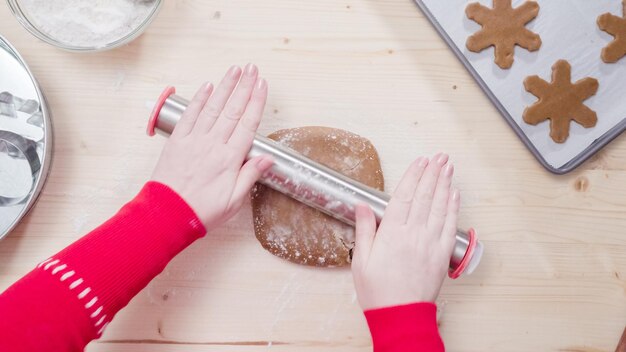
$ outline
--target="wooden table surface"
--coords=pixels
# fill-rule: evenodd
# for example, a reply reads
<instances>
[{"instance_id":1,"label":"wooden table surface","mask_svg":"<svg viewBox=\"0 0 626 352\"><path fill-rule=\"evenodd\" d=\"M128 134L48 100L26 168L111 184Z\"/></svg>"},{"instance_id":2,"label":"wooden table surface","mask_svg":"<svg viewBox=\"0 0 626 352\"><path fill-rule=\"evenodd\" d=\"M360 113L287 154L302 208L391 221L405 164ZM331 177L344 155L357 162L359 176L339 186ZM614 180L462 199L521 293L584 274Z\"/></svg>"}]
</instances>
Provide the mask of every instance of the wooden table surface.
<instances>
[{"instance_id":1,"label":"wooden table surface","mask_svg":"<svg viewBox=\"0 0 626 352\"><path fill-rule=\"evenodd\" d=\"M306 125L324 125L350 130L371 139L380 153L389 191L393 189L412 158L442 150L450 153L457 170L456 183L463 193L461 227L476 226L486 249L482 264L472 276L446 282L439 300L441 331L449 351L613 351L626 322L626 138L622 136L575 172L563 177L547 173L525 148L411 0L230 1L168 0L154 23L142 37L119 50L85 55L65 52L38 41L19 25L5 5L0 6L0 32L18 48L42 85L52 108L55 139L54 160L50 177L39 202L21 225L0 243L0 290L9 286L41 260L58 251L108 218L137 192L150 175L165 139L147 138L144 131L150 106L165 85L176 85L180 94L189 97L204 80L218 80L231 64L257 63L270 84L270 95L261 132ZM349 269L314 269L291 264L266 253L253 236L250 209L247 205L237 217L184 251L117 316L101 340L88 346L88 351L369 351L371 344L366 324L357 304Z\"/></svg>"}]
</instances>

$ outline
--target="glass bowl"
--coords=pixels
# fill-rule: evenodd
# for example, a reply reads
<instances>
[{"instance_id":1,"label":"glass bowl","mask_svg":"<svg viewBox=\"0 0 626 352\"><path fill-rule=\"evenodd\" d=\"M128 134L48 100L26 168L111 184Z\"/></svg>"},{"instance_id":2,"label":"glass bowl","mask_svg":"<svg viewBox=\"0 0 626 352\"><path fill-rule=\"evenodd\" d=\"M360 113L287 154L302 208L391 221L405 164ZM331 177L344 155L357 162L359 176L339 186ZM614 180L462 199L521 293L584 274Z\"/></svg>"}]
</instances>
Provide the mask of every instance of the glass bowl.
<instances>
[{"instance_id":1,"label":"glass bowl","mask_svg":"<svg viewBox=\"0 0 626 352\"><path fill-rule=\"evenodd\" d=\"M39 28L36 22L29 16L28 11L22 4L21 6L22 1L18 0L7 0L8 5L12 12L20 24L33 35L43 41L58 48L74 52L93 52L109 50L126 44L140 36L152 22L158 13L163 3L163 0L155 0L153 6L145 18L134 28L122 36L105 44L99 44L80 46L62 41L52 36Z\"/></svg>"}]
</instances>

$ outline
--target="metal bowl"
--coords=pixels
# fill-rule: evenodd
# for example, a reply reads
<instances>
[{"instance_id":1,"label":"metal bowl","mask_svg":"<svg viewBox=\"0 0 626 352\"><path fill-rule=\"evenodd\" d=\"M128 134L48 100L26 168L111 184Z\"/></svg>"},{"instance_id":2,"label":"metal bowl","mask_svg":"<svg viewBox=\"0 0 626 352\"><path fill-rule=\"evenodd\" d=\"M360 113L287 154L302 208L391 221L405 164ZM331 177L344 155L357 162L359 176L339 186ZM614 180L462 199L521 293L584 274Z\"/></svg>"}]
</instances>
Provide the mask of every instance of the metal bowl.
<instances>
[{"instance_id":1,"label":"metal bowl","mask_svg":"<svg viewBox=\"0 0 626 352\"><path fill-rule=\"evenodd\" d=\"M7 0L8 5L14 15L20 24L32 34L36 37L45 42L58 48L74 52L93 52L109 50L126 44L140 36L152 22L158 13L163 3L163 0L156 0L154 5L151 11L139 25L123 36L103 45L78 46L66 43L48 34L39 28L35 21L30 17L27 10L20 4L21 0Z\"/></svg>"},{"instance_id":2,"label":"metal bowl","mask_svg":"<svg viewBox=\"0 0 626 352\"><path fill-rule=\"evenodd\" d=\"M8 234L32 207L42 189L50 167L52 148L52 129L49 110L42 91L27 65L14 47L4 38L0 36L0 105L0 239Z\"/></svg>"}]
</instances>

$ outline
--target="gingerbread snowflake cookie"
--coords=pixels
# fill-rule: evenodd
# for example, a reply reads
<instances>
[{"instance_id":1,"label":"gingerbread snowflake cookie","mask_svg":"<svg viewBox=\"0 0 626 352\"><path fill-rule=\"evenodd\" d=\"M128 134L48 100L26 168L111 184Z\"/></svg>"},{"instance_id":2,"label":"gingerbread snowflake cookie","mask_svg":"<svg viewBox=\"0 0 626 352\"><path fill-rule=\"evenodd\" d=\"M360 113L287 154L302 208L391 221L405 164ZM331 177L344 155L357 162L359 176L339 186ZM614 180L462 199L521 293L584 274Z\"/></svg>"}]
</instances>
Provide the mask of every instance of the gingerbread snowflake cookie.
<instances>
[{"instance_id":1,"label":"gingerbread snowflake cookie","mask_svg":"<svg viewBox=\"0 0 626 352\"><path fill-rule=\"evenodd\" d=\"M595 112L583 104L584 100L596 94L600 84L596 79L588 77L573 83L571 81L571 66L566 60L559 60L552 67L552 82L548 83L536 75L525 78L524 85L526 90L537 97L538 101L531 106L526 108L523 113L523 119L527 124L535 125L546 120L550 119L551 138L557 143L563 143L568 138L571 119L586 128L595 127L597 120L597 116Z\"/></svg>"},{"instance_id":2,"label":"gingerbread snowflake cookie","mask_svg":"<svg viewBox=\"0 0 626 352\"><path fill-rule=\"evenodd\" d=\"M626 55L626 0L622 0L623 10L622 18L609 13L606 13L598 17L597 22L598 25L601 30L606 32L614 37L614 40L604 48L603 48L601 56L602 60L606 63L614 63L616 62Z\"/></svg>"},{"instance_id":3,"label":"gingerbread snowflake cookie","mask_svg":"<svg viewBox=\"0 0 626 352\"><path fill-rule=\"evenodd\" d=\"M539 5L533 1L528 1L516 8L512 8L511 0L493 0L493 8L489 8L477 3L472 3L467 6L466 11L467 17L481 25L482 29L472 35L467 39L466 46L470 51L478 53L491 46L495 46L495 62L501 69L507 69L511 67L514 61L514 49L516 45L531 51L537 51L542 44L540 36L527 29L525 25L536 17L539 11Z\"/></svg>"}]
</instances>

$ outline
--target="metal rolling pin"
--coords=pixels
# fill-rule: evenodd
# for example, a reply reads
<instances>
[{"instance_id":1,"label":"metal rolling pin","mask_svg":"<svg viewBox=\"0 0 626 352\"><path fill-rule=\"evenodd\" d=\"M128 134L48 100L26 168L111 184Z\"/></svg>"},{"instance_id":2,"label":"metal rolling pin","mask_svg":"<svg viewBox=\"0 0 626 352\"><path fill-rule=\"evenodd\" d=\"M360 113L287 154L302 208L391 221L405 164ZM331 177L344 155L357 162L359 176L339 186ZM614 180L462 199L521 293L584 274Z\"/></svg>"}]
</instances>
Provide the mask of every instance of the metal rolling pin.
<instances>
[{"instance_id":1,"label":"metal rolling pin","mask_svg":"<svg viewBox=\"0 0 626 352\"><path fill-rule=\"evenodd\" d=\"M250 159L259 155L271 155L274 163L270 170L263 176L259 182L340 220L352 226L355 222L354 207L360 203L367 203L372 209L379 223L391 198L386 194L347 177L261 135L257 135L246 159ZM167 136L171 134L187 106L189 101L175 94L174 87L168 87L163 92L156 103L151 115L148 127L148 133L151 137L157 131ZM457 230L456 243L450 260L449 273L450 278L456 278L463 273L470 274L479 264L484 246L477 240L474 229L466 231Z\"/></svg>"}]
</instances>

